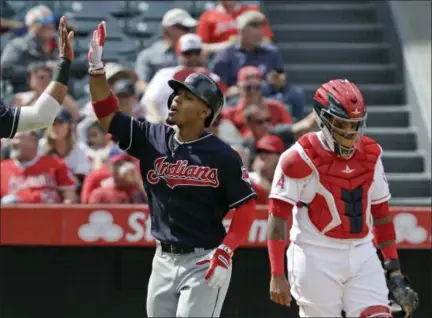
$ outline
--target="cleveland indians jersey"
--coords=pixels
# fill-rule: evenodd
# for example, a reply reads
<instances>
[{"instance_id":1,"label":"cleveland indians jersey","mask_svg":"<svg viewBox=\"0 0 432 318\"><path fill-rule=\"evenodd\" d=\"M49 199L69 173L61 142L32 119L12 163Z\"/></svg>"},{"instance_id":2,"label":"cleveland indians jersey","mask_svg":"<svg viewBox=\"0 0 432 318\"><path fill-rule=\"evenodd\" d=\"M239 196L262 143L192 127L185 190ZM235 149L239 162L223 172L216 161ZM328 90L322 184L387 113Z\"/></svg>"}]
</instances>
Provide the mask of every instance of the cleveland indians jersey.
<instances>
[{"instance_id":1,"label":"cleveland indians jersey","mask_svg":"<svg viewBox=\"0 0 432 318\"><path fill-rule=\"evenodd\" d=\"M148 198L148 202L151 216L152 234L156 239L167 243L206 248L214 248L222 242L226 233L222 221L229 210L235 208L248 200L256 197L240 157L231 147L212 134L204 132L199 139L191 142L180 143L175 137L175 132L171 127L161 124L152 124L147 121L135 119L121 113L117 113L112 120L109 132L118 139L121 148L140 160L140 168Z\"/></svg>"},{"instance_id":2,"label":"cleveland indians jersey","mask_svg":"<svg viewBox=\"0 0 432 318\"><path fill-rule=\"evenodd\" d=\"M11 107L5 106L0 103L0 138L13 138L17 130L19 117L20 113L20 108L16 107Z\"/></svg>"},{"instance_id":3,"label":"cleveland indians jersey","mask_svg":"<svg viewBox=\"0 0 432 318\"><path fill-rule=\"evenodd\" d=\"M290 241L299 242L322 246L339 246L348 242L361 243L372 240L372 218L370 210L372 204L378 204L390 200L390 194L381 159L382 150L376 142L369 138L363 137L352 158L347 160L337 157L326 145L321 133L311 133L304 136L292 147L282 154L275 172L271 192L269 197L287 202L294 205L293 214L293 225L290 232Z\"/></svg>"}]
</instances>

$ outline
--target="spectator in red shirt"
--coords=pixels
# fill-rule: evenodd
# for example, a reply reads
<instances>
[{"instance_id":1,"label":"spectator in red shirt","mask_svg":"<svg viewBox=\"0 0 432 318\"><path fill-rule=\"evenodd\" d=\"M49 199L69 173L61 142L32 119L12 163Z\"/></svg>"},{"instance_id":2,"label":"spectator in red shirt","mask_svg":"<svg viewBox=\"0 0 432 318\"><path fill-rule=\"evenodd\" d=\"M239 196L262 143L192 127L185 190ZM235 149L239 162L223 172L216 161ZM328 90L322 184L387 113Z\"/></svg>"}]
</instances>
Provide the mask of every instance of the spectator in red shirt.
<instances>
[{"instance_id":1,"label":"spectator in red shirt","mask_svg":"<svg viewBox=\"0 0 432 318\"><path fill-rule=\"evenodd\" d=\"M256 105L264 109L268 109L270 117L270 125L274 126L278 124L287 124L292 122L291 116L285 106L277 100L265 99L264 100L261 87L263 82L261 73L258 68L251 66L245 66L238 71L238 82L237 84L240 90L240 99L236 107L223 109L223 118L231 120L243 136L247 136L250 132L246 124L244 116L244 110L252 105Z\"/></svg>"},{"instance_id":2,"label":"spectator in red shirt","mask_svg":"<svg viewBox=\"0 0 432 318\"><path fill-rule=\"evenodd\" d=\"M141 177L138 167L130 161L118 160L113 162L112 163L111 170L112 176L102 182L100 187L92 191L89 198L89 204L97 204L136 203L138 204L147 202L147 198L143 187L143 183Z\"/></svg>"},{"instance_id":3,"label":"spectator in red shirt","mask_svg":"<svg viewBox=\"0 0 432 318\"><path fill-rule=\"evenodd\" d=\"M76 199L75 189L76 185L76 180L62 159L48 155L38 156L38 136L33 132L22 132L17 134L11 141L11 159L2 161L0 165L1 173L1 193L2 203L74 203Z\"/></svg>"},{"instance_id":4,"label":"spectator in red shirt","mask_svg":"<svg viewBox=\"0 0 432 318\"><path fill-rule=\"evenodd\" d=\"M130 162L134 163L139 168L139 162L134 158L124 153L119 155L112 157L108 163L103 165L100 169L94 170L89 173L85 179L81 192L81 203L89 203L89 199L92 192L96 189L102 186L109 185L112 181L113 172L114 164L124 162Z\"/></svg>"},{"instance_id":5,"label":"spectator in red shirt","mask_svg":"<svg viewBox=\"0 0 432 318\"><path fill-rule=\"evenodd\" d=\"M248 150L249 156L249 161L246 165L250 166L255 159L256 155L256 143L264 136L268 134L278 136L283 141L286 150L287 149L296 142L295 141L306 133L314 131L317 127L314 115L312 112L305 118L295 123L289 124L281 124L271 127L271 120L268 108L261 108L256 105L252 105L245 110L244 115L246 123L251 132L250 136L243 139L242 146Z\"/></svg>"},{"instance_id":6,"label":"spectator in red shirt","mask_svg":"<svg viewBox=\"0 0 432 318\"><path fill-rule=\"evenodd\" d=\"M280 156L284 151L285 149L283 141L278 137L273 135L266 135L258 141L256 148L258 156L256 158L253 163L252 171L249 175L252 185L258 196L257 203L260 204L267 204L268 200L268 196L270 191L274 173Z\"/></svg>"},{"instance_id":7,"label":"spectator in red shirt","mask_svg":"<svg viewBox=\"0 0 432 318\"><path fill-rule=\"evenodd\" d=\"M250 5L238 3L238 1L219 1L219 5L215 8L208 10L201 15L199 21L197 28L197 32L201 37L203 41L205 50L210 53L213 53L219 50L226 48L232 44L233 40L237 38L238 32L237 24L236 20L238 16L247 11L260 11L259 7L255 5ZM269 25L267 23L264 27L264 34L266 39L269 40L273 38L273 34Z\"/></svg>"}]
</instances>

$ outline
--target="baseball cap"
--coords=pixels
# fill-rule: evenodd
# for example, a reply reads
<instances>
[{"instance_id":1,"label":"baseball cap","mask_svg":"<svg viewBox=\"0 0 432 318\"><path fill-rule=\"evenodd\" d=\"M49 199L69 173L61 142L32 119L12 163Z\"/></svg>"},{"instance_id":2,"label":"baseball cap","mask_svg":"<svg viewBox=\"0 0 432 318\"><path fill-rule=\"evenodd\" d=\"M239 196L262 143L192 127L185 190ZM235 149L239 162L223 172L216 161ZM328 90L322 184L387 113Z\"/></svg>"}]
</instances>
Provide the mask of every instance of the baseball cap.
<instances>
[{"instance_id":1,"label":"baseball cap","mask_svg":"<svg viewBox=\"0 0 432 318\"><path fill-rule=\"evenodd\" d=\"M188 12L183 9L177 8L167 11L164 15L162 21L162 27L168 27L176 25L181 25L186 27L191 28L195 27L198 23L197 20L192 17Z\"/></svg>"},{"instance_id":2,"label":"baseball cap","mask_svg":"<svg viewBox=\"0 0 432 318\"><path fill-rule=\"evenodd\" d=\"M65 108L62 108L55 118L55 121L67 122L71 122L72 120L72 115L70 111Z\"/></svg>"},{"instance_id":3,"label":"baseball cap","mask_svg":"<svg viewBox=\"0 0 432 318\"><path fill-rule=\"evenodd\" d=\"M116 81L113 86L113 91L115 95L120 96L134 96L136 93L134 83L130 80L125 79L121 79L121 80Z\"/></svg>"},{"instance_id":4,"label":"baseball cap","mask_svg":"<svg viewBox=\"0 0 432 318\"><path fill-rule=\"evenodd\" d=\"M272 135L267 135L258 140L256 147L256 152L264 151L272 153L282 153L285 149L284 145L282 141L279 137Z\"/></svg>"},{"instance_id":5,"label":"baseball cap","mask_svg":"<svg viewBox=\"0 0 432 318\"><path fill-rule=\"evenodd\" d=\"M138 80L138 77L134 70L117 63L110 62L105 64L105 72L107 80L109 81L111 80L116 76L123 78L129 78L133 80L134 82Z\"/></svg>"},{"instance_id":6,"label":"baseball cap","mask_svg":"<svg viewBox=\"0 0 432 318\"><path fill-rule=\"evenodd\" d=\"M260 70L257 67L253 66L243 66L238 72L237 76L237 80L238 82L242 82L252 78L262 79L262 75Z\"/></svg>"},{"instance_id":7,"label":"baseball cap","mask_svg":"<svg viewBox=\"0 0 432 318\"><path fill-rule=\"evenodd\" d=\"M176 50L178 54L194 50L201 50L202 48L202 41L200 36L196 34L192 33L187 33L189 34L185 34L180 37L177 43Z\"/></svg>"},{"instance_id":8,"label":"baseball cap","mask_svg":"<svg viewBox=\"0 0 432 318\"><path fill-rule=\"evenodd\" d=\"M242 30L243 29L252 23L263 23L267 21L266 17L265 16L262 12L253 10L248 10L237 17L236 21L238 30Z\"/></svg>"}]
</instances>

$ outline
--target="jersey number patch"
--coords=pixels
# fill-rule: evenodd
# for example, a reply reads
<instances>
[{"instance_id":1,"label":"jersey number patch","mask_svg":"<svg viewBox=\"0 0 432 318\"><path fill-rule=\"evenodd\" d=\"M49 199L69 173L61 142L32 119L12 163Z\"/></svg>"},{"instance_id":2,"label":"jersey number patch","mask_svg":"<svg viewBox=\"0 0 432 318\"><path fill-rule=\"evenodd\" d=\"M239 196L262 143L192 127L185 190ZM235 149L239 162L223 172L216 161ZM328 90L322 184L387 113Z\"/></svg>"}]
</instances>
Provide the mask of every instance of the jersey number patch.
<instances>
[{"instance_id":1,"label":"jersey number patch","mask_svg":"<svg viewBox=\"0 0 432 318\"><path fill-rule=\"evenodd\" d=\"M362 197L363 191L362 187L358 187L357 189L351 190L342 189L341 198L343 202L344 200L345 206L345 216L349 217L350 228L350 232L355 234L363 232L363 225L364 227L362 211L363 213L363 206Z\"/></svg>"}]
</instances>

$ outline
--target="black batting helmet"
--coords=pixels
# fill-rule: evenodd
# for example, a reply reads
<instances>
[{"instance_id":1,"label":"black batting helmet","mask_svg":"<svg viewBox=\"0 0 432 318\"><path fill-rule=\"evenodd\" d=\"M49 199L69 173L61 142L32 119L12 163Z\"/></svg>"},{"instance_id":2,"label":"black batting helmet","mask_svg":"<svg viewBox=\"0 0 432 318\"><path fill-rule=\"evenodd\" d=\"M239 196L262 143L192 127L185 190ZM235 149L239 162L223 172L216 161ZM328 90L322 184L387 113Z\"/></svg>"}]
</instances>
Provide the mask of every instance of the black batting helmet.
<instances>
[{"instance_id":1,"label":"black batting helmet","mask_svg":"<svg viewBox=\"0 0 432 318\"><path fill-rule=\"evenodd\" d=\"M174 91L170 96L168 100L168 108L170 108L172 101L177 94L179 89L185 89L191 92L205 102L212 112L205 122L205 127L209 127L212 123L214 119L218 116L224 104L224 96L221 90L215 81L208 76L204 74L198 73L192 73L184 81L170 80L169 79L168 84Z\"/></svg>"}]
</instances>

